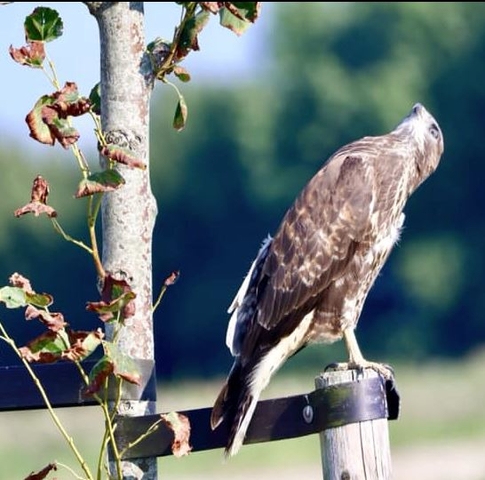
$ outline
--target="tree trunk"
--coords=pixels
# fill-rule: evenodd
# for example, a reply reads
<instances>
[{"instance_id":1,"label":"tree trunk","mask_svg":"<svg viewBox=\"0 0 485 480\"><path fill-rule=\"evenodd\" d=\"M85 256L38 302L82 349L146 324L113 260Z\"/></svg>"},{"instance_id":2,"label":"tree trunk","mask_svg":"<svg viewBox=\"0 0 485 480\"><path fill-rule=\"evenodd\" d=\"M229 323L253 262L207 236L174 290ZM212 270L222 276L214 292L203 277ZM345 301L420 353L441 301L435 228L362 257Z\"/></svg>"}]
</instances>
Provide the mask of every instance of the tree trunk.
<instances>
[{"instance_id":1,"label":"tree trunk","mask_svg":"<svg viewBox=\"0 0 485 480\"><path fill-rule=\"evenodd\" d=\"M101 115L103 131L108 142L127 148L147 165L146 170L117 167L127 183L116 191L105 195L102 207L102 259L105 270L117 278L123 278L129 283L136 295L136 315L127 320L119 341L119 347L123 353L137 359L154 359L154 350L152 318L152 235L156 212L156 203L151 191L149 173L149 100L153 85L150 64L145 52L144 15L142 2L85 2L98 23L100 34L101 90ZM151 480L157 478L156 457L123 462L123 478ZM156 402L124 401L122 415L143 415L156 413Z\"/></svg>"}]
</instances>

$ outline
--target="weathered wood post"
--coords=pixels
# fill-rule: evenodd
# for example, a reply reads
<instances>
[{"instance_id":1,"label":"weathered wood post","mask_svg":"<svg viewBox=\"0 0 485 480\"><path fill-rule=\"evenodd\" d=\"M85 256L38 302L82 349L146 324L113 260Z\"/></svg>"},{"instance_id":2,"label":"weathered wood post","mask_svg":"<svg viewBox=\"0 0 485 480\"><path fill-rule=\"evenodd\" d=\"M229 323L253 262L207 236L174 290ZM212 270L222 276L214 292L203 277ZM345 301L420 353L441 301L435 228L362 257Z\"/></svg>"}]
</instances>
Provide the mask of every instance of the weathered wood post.
<instances>
[{"instance_id":1,"label":"weathered wood post","mask_svg":"<svg viewBox=\"0 0 485 480\"><path fill-rule=\"evenodd\" d=\"M370 403L359 402L359 394L348 405L353 411L355 417L355 409L362 409L362 415L363 421L348 424L327 429L321 432L320 436L323 476L324 480L389 480L392 475L392 471L388 430L388 419L384 417L366 421L365 417L372 418L368 411ZM375 370L367 369L361 372L355 370L343 371L329 371L322 374L315 379L317 389L352 382L360 382L364 379L379 377ZM386 388L383 380L382 385L382 390L375 394L383 398L377 398L370 405L378 405L386 401ZM343 424L346 418L341 418Z\"/></svg>"}]
</instances>

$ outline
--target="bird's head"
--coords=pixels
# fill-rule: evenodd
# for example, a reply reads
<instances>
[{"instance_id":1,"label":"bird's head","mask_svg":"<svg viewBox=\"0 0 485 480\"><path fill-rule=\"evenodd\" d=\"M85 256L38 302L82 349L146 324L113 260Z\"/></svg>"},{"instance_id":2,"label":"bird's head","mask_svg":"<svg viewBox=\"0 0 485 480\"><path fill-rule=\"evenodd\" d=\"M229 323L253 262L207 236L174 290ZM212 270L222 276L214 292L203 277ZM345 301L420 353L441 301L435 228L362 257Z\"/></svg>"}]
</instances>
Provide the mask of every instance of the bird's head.
<instances>
[{"instance_id":1,"label":"bird's head","mask_svg":"<svg viewBox=\"0 0 485 480\"><path fill-rule=\"evenodd\" d=\"M414 148L417 172L420 179L420 183L430 175L437 167L444 150L444 142L443 135L438 123L435 119L425 108L422 104L416 103L410 112L395 129L394 133L399 136L405 138L406 142L411 142Z\"/></svg>"}]
</instances>

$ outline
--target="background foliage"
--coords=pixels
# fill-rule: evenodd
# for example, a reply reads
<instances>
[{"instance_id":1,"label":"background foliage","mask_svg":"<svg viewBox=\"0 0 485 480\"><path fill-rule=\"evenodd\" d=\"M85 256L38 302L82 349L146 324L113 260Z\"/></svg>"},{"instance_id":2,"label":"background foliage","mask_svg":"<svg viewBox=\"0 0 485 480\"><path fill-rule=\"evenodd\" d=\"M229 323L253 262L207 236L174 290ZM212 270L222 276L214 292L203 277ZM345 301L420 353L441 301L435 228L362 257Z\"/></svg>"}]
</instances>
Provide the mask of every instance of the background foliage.
<instances>
[{"instance_id":1,"label":"background foliage","mask_svg":"<svg viewBox=\"0 0 485 480\"><path fill-rule=\"evenodd\" d=\"M263 238L274 231L294 197L330 154L343 144L365 135L377 135L391 130L418 100L437 117L445 137L445 153L437 172L410 198L402 239L370 294L357 332L366 357L387 360L463 355L480 346L485 338L482 286L485 191L482 184L485 173L483 131L485 124L485 67L485 4L462 3L380 3L278 3L272 8L270 25L258 44L266 53L260 69L252 78L217 86L197 82L183 86L190 111L188 127L181 133L170 130L173 93L160 88L152 106L152 183L159 206L154 249L154 279L160 283L172 269L181 270L180 280L167 294L155 315L157 368L160 377L207 376L227 372L231 362L224 341L228 307ZM70 234L84 236L83 202L72 199L76 181L60 150L48 150L48 161L29 157L22 148L10 146L3 138L0 144L2 202L0 220L0 277L4 283L15 270L30 278L35 288L55 294L56 307L75 328L97 326L96 319L84 310L85 302L97 297L94 272L82 253L56 236L47 222L33 218L14 219L12 212L28 200L31 180L40 172L51 184L50 200ZM320 367L329 361L343 360L343 348L329 349L311 348L289 364ZM11 363L6 347L0 347L0 363ZM15 318L17 335L21 340L24 322Z\"/></svg>"}]
</instances>

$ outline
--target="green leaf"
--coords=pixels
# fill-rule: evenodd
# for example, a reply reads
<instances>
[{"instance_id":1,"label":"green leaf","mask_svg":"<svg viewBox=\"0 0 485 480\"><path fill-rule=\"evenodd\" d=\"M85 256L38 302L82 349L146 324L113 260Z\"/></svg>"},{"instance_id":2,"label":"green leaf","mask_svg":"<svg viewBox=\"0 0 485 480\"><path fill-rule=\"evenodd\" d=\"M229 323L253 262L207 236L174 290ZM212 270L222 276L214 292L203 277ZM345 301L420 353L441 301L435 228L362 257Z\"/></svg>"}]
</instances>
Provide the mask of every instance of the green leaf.
<instances>
[{"instance_id":1,"label":"green leaf","mask_svg":"<svg viewBox=\"0 0 485 480\"><path fill-rule=\"evenodd\" d=\"M85 179L81 180L78 186L78 189L75 195L76 198L79 198L99 193L114 191L126 183L121 174L116 169L109 169L101 172L97 172L90 175Z\"/></svg>"},{"instance_id":2,"label":"green leaf","mask_svg":"<svg viewBox=\"0 0 485 480\"><path fill-rule=\"evenodd\" d=\"M190 50L199 50L198 40L198 36L209 20L211 14L207 11L203 10L191 18L187 21L181 34L179 44L177 50L177 56L179 60L185 57Z\"/></svg>"},{"instance_id":3,"label":"green leaf","mask_svg":"<svg viewBox=\"0 0 485 480\"><path fill-rule=\"evenodd\" d=\"M136 363L134 359L122 353L117 345L106 341L103 345L105 349L106 354L111 360L113 364L113 374L118 377L122 378L130 383L139 385L141 376Z\"/></svg>"},{"instance_id":4,"label":"green leaf","mask_svg":"<svg viewBox=\"0 0 485 480\"><path fill-rule=\"evenodd\" d=\"M5 286L5 287L0 288L0 302L4 302L6 307L10 309L16 308L23 307L27 305L26 300L26 296L25 292L22 288L16 287Z\"/></svg>"},{"instance_id":5,"label":"green leaf","mask_svg":"<svg viewBox=\"0 0 485 480\"><path fill-rule=\"evenodd\" d=\"M62 353L70 346L68 337L66 332L63 330L56 332L49 330L43 334L31 341L26 346L19 349L23 357L29 362L50 363L57 361L62 357Z\"/></svg>"},{"instance_id":6,"label":"green leaf","mask_svg":"<svg viewBox=\"0 0 485 480\"><path fill-rule=\"evenodd\" d=\"M238 35L242 35L257 18L258 18L260 9L260 2L238 2L234 3L226 3L224 7L219 12L221 25L229 29Z\"/></svg>"},{"instance_id":7,"label":"green leaf","mask_svg":"<svg viewBox=\"0 0 485 480\"><path fill-rule=\"evenodd\" d=\"M92 354L97 348L101 343L101 338L99 332L89 332L82 342L82 346L84 350L84 358L85 358Z\"/></svg>"},{"instance_id":8,"label":"green leaf","mask_svg":"<svg viewBox=\"0 0 485 480\"><path fill-rule=\"evenodd\" d=\"M183 130L186 125L187 118L188 114L188 109L185 101L182 95L180 94L176 109L173 121L173 127L178 131Z\"/></svg>"},{"instance_id":9,"label":"green leaf","mask_svg":"<svg viewBox=\"0 0 485 480\"><path fill-rule=\"evenodd\" d=\"M121 294L110 302L106 302L102 301L98 302L88 302L87 306L87 310L95 312L99 314L116 313L123 309L125 307L133 300L136 298L136 294L132 290Z\"/></svg>"},{"instance_id":10,"label":"green leaf","mask_svg":"<svg viewBox=\"0 0 485 480\"><path fill-rule=\"evenodd\" d=\"M50 306L53 302L53 298L51 295L43 293L44 294L34 293L29 293L27 292L25 296L26 296L26 303L40 308L44 308Z\"/></svg>"},{"instance_id":11,"label":"green leaf","mask_svg":"<svg viewBox=\"0 0 485 480\"><path fill-rule=\"evenodd\" d=\"M251 24L250 23L235 16L227 9L225 8L220 10L220 23L223 27L227 28L232 31L238 35L240 35L248 29Z\"/></svg>"},{"instance_id":12,"label":"green leaf","mask_svg":"<svg viewBox=\"0 0 485 480\"><path fill-rule=\"evenodd\" d=\"M89 385L86 391L87 396L99 391L104 385L107 378L112 374L129 382L140 385L140 375L135 361L130 357L120 352L119 348L114 343L108 342L103 342L103 347L105 351L105 355L98 361L89 373Z\"/></svg>"},{"instance_id":13,"label":"green leaf","mask_svg":"<svg viewBox=\"0 0 485 480\"><path fill-rule=\"evenodd\" d=\"M55 138L47 124L43 120L43 116L42 112L44 107L52 105L54 101L50 95L44 95L37 101L33 108L28 114L25 119L30 131L30 136L41 143L50 145L54 145Z\"/></svg>"},{"instance_id":14,"label":"green leaf","mask_svg":"<svg viewBox=\"0 0 485 480\"><path fill-rule=\"evenodd\" d=\"M77 130L69 124L68 120L53 116L49 118L44 117L44 121L48 124L49 129L56 139L65 149L69 148L72 144L76 143L80 136ZM49 107L45 107L50 111L54 111Z\"/></svg>"},{"instance_id":15,"label":"green leaf","mask_svg":"<svg viewBox=\"0 0 485 480\"><path fill-rule=\"evenodd\" d=\"M261 2L233 2L232 4L238 11L241 16L248 21L252 23L256 21L259 16L261 6Z\"/></svg>"},{"instance_id":16,"label":"green leaf","mask_svg":"<svg viewBox=\"0 0 485 480\"><path fill-rule=\"evenodd\" d=\"M56 10L46 7L37 7L30 15L26 17L24 24L25 33L27 41L42 41L46 42L54 40L62 35L63 31L63 22Z\"/></svg>"},{"instance_id":17,"label":"green leaf","mask_svg":"<svg viewBox=\"0 0 485 480\"><path fill-rule=\"evenodd\" d=\"M186 69L182 67L178 66L175 66L173 70L174 75L176 75L179 80L185 83L189 82L191 79L190 75Z\"/></svg>"},{"instance_id":18,"label":"green leaf","mask_svg":"<svg viewBox=\"0 0 485 480\"><path fill-rule=\"evenodd\" d=\"M91 395L98 392L104 385L105 381L108 377L113 371L113 363L110 358L106 355L105 355L94 365L89 374L89 384L85 392L86 395Z\"/></svg>"},{"instance_id":19,"label":"green leaf","mask_svg":"<svg viewBox=\"0 0 485 480\"><path fill-rule=\"evenodd\" d=\"M91 104L92 111L98 115L102 114L101 113L101 98L100 83L98 82L92 89L89 96L89 100Z\"/></svg>"}]
</instances>

